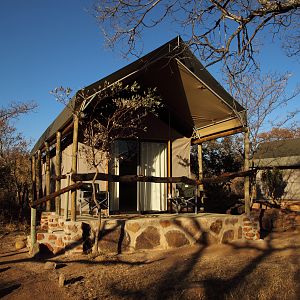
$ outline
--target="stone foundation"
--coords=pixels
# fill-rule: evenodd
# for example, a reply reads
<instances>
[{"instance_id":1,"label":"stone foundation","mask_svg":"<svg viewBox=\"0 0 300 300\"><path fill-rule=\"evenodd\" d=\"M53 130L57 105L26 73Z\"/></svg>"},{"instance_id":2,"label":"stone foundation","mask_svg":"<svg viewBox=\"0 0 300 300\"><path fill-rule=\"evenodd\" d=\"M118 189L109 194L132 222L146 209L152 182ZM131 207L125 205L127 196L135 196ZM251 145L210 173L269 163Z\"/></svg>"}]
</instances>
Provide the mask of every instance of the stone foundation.
<instances>
[{"instance_id":1,"label":"stone foundation","mask_svg":"<svg viewBox=\"0 0 300 300\"><path fill-rule=\"evenodd\" d=\"M272 208L274 209L270 209L262 211L261 212L261 223L262 229L269 232L274 231L274 232L295 231L300 230L300 211L292 211L288 209L276 209Z\"/></svg>"},{"instance_id":2,"label":"stone foundation","mask_svg":"<svg viewBox=\"0 0 300 300\"><path fill-rule=\"evenodd\" d=\"M83 229L85 228L85 224L83 222L79 222L65 221L63 218L56 215L55 212L43 212L41 218L40 226L41 232L37 232L37 240L38 244L42 245L47 248L51 252L55 254L63 252L73 253L83 253L83 241L84 236Z\"/></svg>"},{"instance_id":3,"label":"stone foundation","mask_svg":"<svg viewBox=\"0 0 300 300\"><path fill-rule=\"evenodd\" d=\"M300 213L300 201L282 201L281 204L281 208L284 210L288 210L286 211Z\"/></svg>"},{"instance_id":4,"label":"stone foundation","mask_svg":"<svg viewBox=\"0 0 300 300\"><path fill-rule=\"evenodd\" d=\"M155 250L170 249L198 243L206 245L217 243L228 243L237 240L247 239L248 240L256 240L260 238L260 231L258 217L253 215L249 218L244 215L237 216L229 215L203 214L163 215L136 216L133 218L103 219L100 237L98 247L101 252L110 253L116 253L131 252L141 250ZM50 251L56 254L64 251L69 254L82 253L89 250L93 244L95 234L97 225L97 221L92 218L74 222L66 221L52 213L42 213L41 224L41 228L45 231L37 233L37 239L38 243L44 245Z\"/></svg>"},{"instance_id":5,"label":"stone foundation","mask_svg":"<svg viewBox=\"0 0 300 300\"><path fill-rule=\"evenodd\" d=\"M259 223L257 218L247 218L243 216L201 214L197 215L191 214L190 215L170 216L148 217L131 220L105 220L102 227L101 236L99 243L99 250L106 252L111 252L120 253L126 251L131 251L151 249L157 250L175 248L198 243L208 245L216 243L228 243L233 241L242 239L255 240L260 238L259 231ZM91 222L92 229L95 225Z\"/></svg>"}]
</instances>

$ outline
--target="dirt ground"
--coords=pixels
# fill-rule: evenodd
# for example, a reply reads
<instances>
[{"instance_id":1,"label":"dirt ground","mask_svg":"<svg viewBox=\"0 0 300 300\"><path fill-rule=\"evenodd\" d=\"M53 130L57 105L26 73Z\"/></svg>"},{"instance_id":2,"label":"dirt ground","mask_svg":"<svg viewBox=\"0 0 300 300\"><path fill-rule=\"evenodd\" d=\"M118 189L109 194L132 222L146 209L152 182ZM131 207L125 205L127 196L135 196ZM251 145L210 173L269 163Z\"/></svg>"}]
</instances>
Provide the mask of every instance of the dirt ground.
<instances>
[{"instance_id":1,"label":"dirt ground","mask_svg":"<svg viewBox=\"0 0 300 300\"><path fill-rule=\"evenodd\" d=\"M254 242L240 242L228 245L196 246L182 248L170 251L152 251L110 256L101 255L94 259L87 256L68 257L63 255L50 258L42 257L33 259L29 258L26 248L16 251L15 246L16 238L26 234L21 232L0 233L0 299L52 299L199 299L300 299L300 232L275 233L268 236L263 240ZM55 269L45 270L45 264L48 260L57 264ZM59 287L58 280L60 273L65 275L65 286Z\"/></svg>"}]
</instances>

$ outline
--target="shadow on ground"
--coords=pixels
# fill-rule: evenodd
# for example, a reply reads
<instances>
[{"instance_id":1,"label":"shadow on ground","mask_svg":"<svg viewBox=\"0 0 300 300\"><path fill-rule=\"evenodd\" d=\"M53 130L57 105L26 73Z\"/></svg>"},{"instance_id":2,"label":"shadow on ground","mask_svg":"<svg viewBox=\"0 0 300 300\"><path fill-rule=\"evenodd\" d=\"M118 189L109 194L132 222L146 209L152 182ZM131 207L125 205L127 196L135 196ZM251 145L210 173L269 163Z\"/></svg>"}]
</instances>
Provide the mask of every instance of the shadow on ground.
<instances>
[{"instance_id":1,"label":"shadow on ground","mask_svg":"<svg viewBox=\"0 0 300 300\"><path fill-rule=\"evenodd\" d=\"M241 242L224 245L210 245L204 234L199 240L198 245L191 247L185 247L170 251L147 253L124 255L104 256L93 259L86 257L69 258L59 255L51 257L52 262L68 265L62 269L73 273L70 281L65 283L72 285L69 291L75 295L88 295L86 291L90 290L89 298L95 298L108 297L114 299L126 298L131 299L236 299L296 299L300 292L300 242L299 233L268 234L267 240L261 241ZM6 272L12 265L29 262L42 263L50 259L46 257L34 258L20 258L14 257L10 260L3 261L0 253L0 263L3 267L0 272ZM9 287L2 289L0 295L6 295L20 288L20 283L12 283ZM192 235L186 228L180 227L188 234ZM201 231L199 224L195 222L195 226ZM75 284L80 281L81 285Z\"/></svg>"}]
</instances>

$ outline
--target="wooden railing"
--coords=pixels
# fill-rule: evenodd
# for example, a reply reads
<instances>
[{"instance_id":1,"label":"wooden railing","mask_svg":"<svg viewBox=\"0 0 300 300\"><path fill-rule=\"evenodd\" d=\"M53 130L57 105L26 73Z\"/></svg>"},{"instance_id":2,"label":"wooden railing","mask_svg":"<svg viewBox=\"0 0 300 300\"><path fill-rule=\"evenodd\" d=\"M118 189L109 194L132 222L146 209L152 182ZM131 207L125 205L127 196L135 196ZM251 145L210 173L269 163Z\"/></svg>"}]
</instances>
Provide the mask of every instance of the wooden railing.
<instances>
[{"instance_id":1,"label":"wooden railing","mask_svg":"<svg viewBox=\"0 0 300 300\"><path fill-rule=\"evenodd\" d=\"M131 175L115 175L102 173L98 173L95 180L99 180L113 182L141 182L164 183L183 183L196 186L203 184L219 183L229 181L237 177L244 177L253 175L257 170L249 170L247 171L243 171L231 173L225 173L219 176L215 177L208 178L204 178L200 180L196 179L192 179L184 176L180 177L159 177L153 176ZM36 206L53 199L58 196L64 193L78 189L83 185L83 181L91 181L94 177L96 173L77 173L71 175L71 179L76 182L75 183L59 190L48 195L38 199L32 203L32 207L36 207ZM66 178L66 175L62 175L58 178Z\"/></svg>"}]
</instances>

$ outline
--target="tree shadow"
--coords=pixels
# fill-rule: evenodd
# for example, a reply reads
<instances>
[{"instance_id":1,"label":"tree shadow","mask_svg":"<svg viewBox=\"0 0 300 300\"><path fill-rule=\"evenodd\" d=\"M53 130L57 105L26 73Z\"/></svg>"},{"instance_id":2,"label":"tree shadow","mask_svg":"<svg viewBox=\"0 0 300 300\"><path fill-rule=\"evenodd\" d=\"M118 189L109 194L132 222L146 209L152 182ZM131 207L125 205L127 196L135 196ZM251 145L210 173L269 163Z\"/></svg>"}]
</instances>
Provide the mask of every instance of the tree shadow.
<instances>
[{"instance_id":1,"label":"tree shadow","mask_svg":"<svg viewBox=\"0 0 300 300\"><path fill-rule=\"evenodd\" d=\"M204 299L226 299L234 298L233 296L239 286L244 286L248 276L255 273L255 270L271 256L289 250L295 253L293 263L296 269L293 273L295 283L297 283L293 292L296 295L300 295L300 270L299 266L300 258L300 245L291 243L288 245L279 247L273 244L273 235L269 235L269 239L264 242L264 248L260 242L243 242L227 244L227 246L232 253L238 253L245 250L255 251L255 257L248 256L246 260L234 273L230 272L225 277L221 278L213 268L210 274L203 278L194 277L195 272L199 272L197 263L207 264L208 269L210 266L209 261L203 260L203 255L209 251L210 242L208 234L202 234L197 238L198 246L183 260L173 261L164 268L161 268L154 281L150 276L145 286L137 284L141 278L136 278L136 282L128 288L128 284L122 285L126 279L125 274L120 277L122 279L114 280L107 285L108 290L112 297L163 299L177 298L190 288L200 289ZM160 264L168 256L168 252L164 258L158 256L151 261L144 258L132 261L119 255L112 257L106 257L101 261L95 259L83 258L74 258L66 263L78 263L84 265L107 266L116 266L145 267L155 263ZM195 237L195 230L205 232L195 218L191 218L191 226L184 226L178 215L173 221L175 225L189 237ZM118 228L124 236L124 223L118 221L115 226L104 232L102 238ZM14 264L20 262L33 261L42 262L39 258L18 259L6 262L0 264ZM257 291L245 291L245 297L255 296L263 287L259 287ZM64 259L56 255L50 259L57 263L65 263ZM118 254L122 243L123 235L117 245ZM133 276L136 269L132 268ZM180 248L175 251L181 252Z\"/></svg>"},{"instance_id":2,"label":"tree shadow","mask_svg":"<svg viewBox=\"0 0 300 300\"><path fill-rule=\"evenodd\" d=\"M14 291L15 290L17 289L22 285L18 283L5 288L1 288L0 291L0 298L4 297L8 295Z\"/></svg>"},{"instance_id":3,"label":"tree shadow","mask_svg":"<svg viewBox=\"0 0 300 300\"><path fill-rule=\"evenodd\" d=\"M0 268L0 273L4 272L10 269L12 267L3 267L5 268Z\"/></svg>"},{"instance_id":4,"label":"tree shadow","mask_svg":"<svg viewBox=\"0 0 300 300\"><path fill-rule=\"evenodd\" d=\"M123 290L116 284L111 284L110 288L113 295L120 297L127 295L139 296L140 298L161 299L176 298L178 291L182 289L186 283L186 279L193 270L195 265L195 261L200 260L202 255L209 243L208 237L204 232L199 223L195 221L195 219L191 218L193 224L194 225L190 227L196 228L202 233L197 242L202 245L198 250L191 254L189 258L184 264L176 263L163 272L161 274L160 279L153 286L153 281L147 288L139 289ZM182 226L181 222L175 218L174 223L176 226L186 233L189 237L193 238L194 236L193 232L187 228Z\"/></svg>"},{"instance_id":5,"label":"tree shadow","mask_svg":"<svg viewBox=\"0 0 300 300\"><path fill-rule=\"evenodd\" d=\"M254 273L256 269L272 255L289 250L300 253L300 246L273 247L271 238L267 241L264 248L252 241L241 245L233 243L228 245L230 249L237 253L243 250L253 250L257 252L256 256L252 259L248 258L246 263L232 276L229 271L228 278L221 278L215 274L210 274L208 278L203 279L196 281L190 279L191 275L194 271L196 264L201 260L204 253L209 244L206 235L201 235L198 241L201 245L197 250L188 257L184 262L180 261L173 264L161 273L159 280L155 282L151 282L146 287L129 289L126 287L122 288L120 283L115 283L111 284L110 289L112 294L118 297L126 295L136 295L142 298L157 299L175 299L182 298L184 291L194 287L202 290L203 299L234 299L234 294L236 289L247 281L247 277ZM295 295L299 295L300 289L299 278L300 280L300 268L294 273L294 282L298 283L293 292ZM179 221L175 220L177 226L187 234L193 235L187 228L182 227ZM255 296L259 291L245 291L245 297ZM299 256L295 256L295 266L299 266ZM201 230L201 228L198 223L194 221L196 226ZM262 278L257 280L264 280Z\"/></svg>"}]
</instances>

